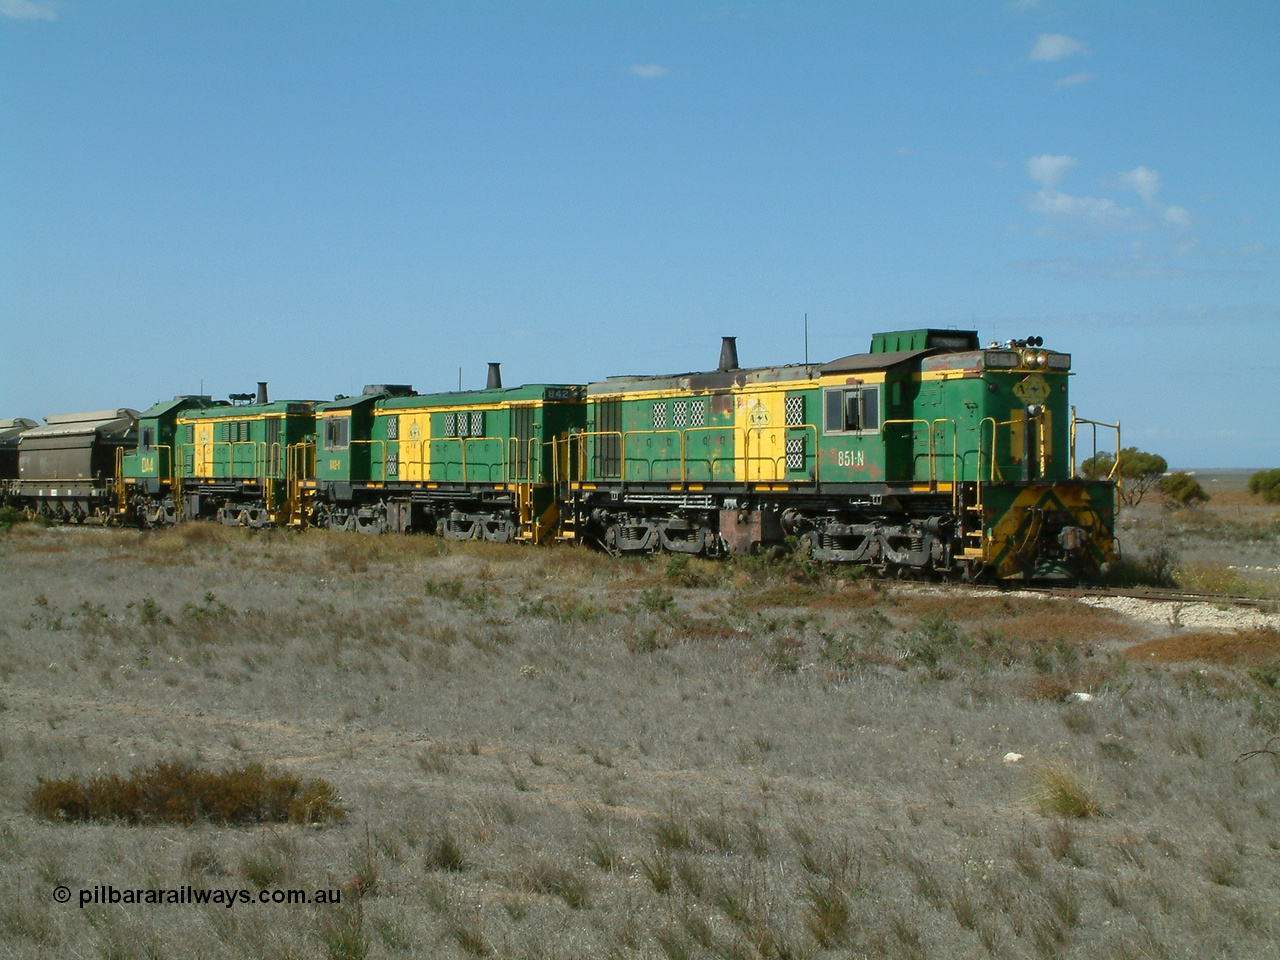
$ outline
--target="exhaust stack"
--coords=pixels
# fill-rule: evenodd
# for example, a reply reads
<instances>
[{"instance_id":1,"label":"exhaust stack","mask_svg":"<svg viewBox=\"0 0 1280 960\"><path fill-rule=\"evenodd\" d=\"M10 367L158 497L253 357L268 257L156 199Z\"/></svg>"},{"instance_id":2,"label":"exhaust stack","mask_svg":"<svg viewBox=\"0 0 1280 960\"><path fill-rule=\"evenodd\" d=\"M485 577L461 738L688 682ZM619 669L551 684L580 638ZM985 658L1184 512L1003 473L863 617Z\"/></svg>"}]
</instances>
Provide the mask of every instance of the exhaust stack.
<instances>
[{"instance_id":1,"label":"exhaust stack","mask_svg":"<svg viewBox=\"0 0 1280 960\"><path fill-rule=\"evenodd\" d=\"M500 368L500 363L494 362L488 363L488 371L486 389L501 389L502 387Z\"/></svg>"},{"instance_id":2,"label":"exhaust stack","mask_svg":"<svg viewBox=\"0 0 1280 960\"><path fill-rule=\"evenodd\" d=\"M257 387L257 393L256 402L259 404L268 404L268 386L267 382L259 381Z\"/></svg>"},{"instance_id":3,"label":"exhaust stack","mask_svg":"<svg viewBox=\"0 0 1280 960\"><path fill-rule=\"evenodd\" d=\"M738 357L736 347L736 337L727 337L722 337L722 344L718 368L719 372L726 372L738 369Z\"/></svg>"}]
</instances>

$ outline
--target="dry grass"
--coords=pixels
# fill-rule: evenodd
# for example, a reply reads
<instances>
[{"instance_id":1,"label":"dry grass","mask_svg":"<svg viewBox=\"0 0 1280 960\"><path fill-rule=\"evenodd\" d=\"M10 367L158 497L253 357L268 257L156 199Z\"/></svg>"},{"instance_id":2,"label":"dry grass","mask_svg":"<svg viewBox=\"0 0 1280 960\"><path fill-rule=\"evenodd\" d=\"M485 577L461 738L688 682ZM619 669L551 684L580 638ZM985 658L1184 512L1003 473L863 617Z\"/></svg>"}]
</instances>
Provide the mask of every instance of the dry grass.
<instances>
[{"instance_id":1,"label":"dry grass","mask_svg":"<svg viewBox=\"0 0 1280 960\"><path fill-rule=\"evenodd\" d=\"M1030 799L1041 812L1069 819L1076 818L1095 818L1101 814L1101 806L1097 798L1097 787L1089 776L1080 772L1073 764L1055 760L1048 760L1039 764L1033 772L1034 784ZM1060 840L1056 859L1066 857L1067 842Z\"/></svg>"},{"instance_id":2,"label":"dry grass","mask_svg":"<svg viewBox=\"0 0 1280 960\"><path fill-rule=\"evenodd\" d=\"M1165 663L1200 662L1224 665L1238 665L1255 666L1280 658L1280 631L1265 628L1231 633L1191 632L1150 640L1127 647L1124 655L1134 661Z\"/></svg>"},{"instance_id":3,"label":"dry grass","mask_svg":"<svg viewBox=\"0 0 1280 960\"><path fill-rule=\"evenodd\" d=\"M182 958L195 943L204 957L694 957L1197 956L1207 942L1227 957L1264 956L1275 944L1267 918L1280 906L1279 773L1268 755L1230 763L1280 732L1280 696L1240 666L1127 661L1116 650L1151 629L1071 602L860 580L784 565L612 560L584 551L310 533L257 535L213 526L159 532L14 529L0 541L0 880L9 892L0 913L0 955ZM39 778L80 781L179 756L205 770L282 769L340 790L347 818L324 826L132 823L128 819L47 821L28 809ZM47 895L53 885L343 889L338 909L247 905L221 911L59 907ZM1096 769L1097 785L1077 776L1045 807L1029 802L1055 760L1068 772ZM1067 798L1100 816L1070 816ZM1083 689L1096 700L1064 702Z\"/></svg>"}]
</instances>

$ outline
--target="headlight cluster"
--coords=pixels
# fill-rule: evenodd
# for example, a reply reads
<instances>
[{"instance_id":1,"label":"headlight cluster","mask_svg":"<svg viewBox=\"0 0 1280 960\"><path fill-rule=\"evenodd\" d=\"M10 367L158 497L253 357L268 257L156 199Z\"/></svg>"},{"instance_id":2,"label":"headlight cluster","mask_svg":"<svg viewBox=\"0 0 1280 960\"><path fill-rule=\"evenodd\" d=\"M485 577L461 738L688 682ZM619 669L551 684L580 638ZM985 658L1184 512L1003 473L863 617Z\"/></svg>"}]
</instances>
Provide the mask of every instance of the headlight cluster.
<instances>
[{"instance_id":1,"label":"headlight cluster","mask_svg":"<svg viewBox=\"0 0 1280 960\"><path fill-rule=\"evenodd\" d=\"M1018 367L1030 369L1070 370L1070 355L1053 353L1048 351L1029 348L1024 348L1019 350L989 351L985 353L985 368L990 369L1010 369Z\"/></svg>"}]
</instances>

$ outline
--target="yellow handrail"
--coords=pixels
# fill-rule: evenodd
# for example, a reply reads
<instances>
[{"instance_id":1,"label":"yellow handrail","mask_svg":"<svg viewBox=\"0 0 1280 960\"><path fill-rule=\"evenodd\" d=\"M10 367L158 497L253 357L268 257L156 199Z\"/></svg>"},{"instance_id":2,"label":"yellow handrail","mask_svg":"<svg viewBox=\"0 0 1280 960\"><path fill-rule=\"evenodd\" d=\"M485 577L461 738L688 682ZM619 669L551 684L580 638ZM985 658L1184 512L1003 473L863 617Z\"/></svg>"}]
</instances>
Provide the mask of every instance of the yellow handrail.
<instances>
[{"instance_id":1,"label":"yellow handrail","mask_svg":"<svg viewBox=\"0 0 1280 960\"><path fill-rule=\"evenodd\" d=\"M534 437L522 441L517 437L508 437L508 450L504 455L504 483L530 483L541 482L544 473L540 455L540 447L553 443L555 441L543 442ZM520 476L520 443L527 445L524 477ZM509 464L511 471L506 470Z\"/></svg>"},{"instance_id":2,"label":"yellow handrail","mask_svg":"<svg viewBox=\"0 0 1280 960\"><path fill-rule=\"evenodd\" d=\"M743 428L744 436L749 438L752 433L757 434L757 441L761 440L764 433L769 430L774 436L780 434L783 442L783 451L778 457L757 456L753 457L745 449L743 459L748 468L751 462L771 462L773 469L773 481L786 480L786 443L788 431L805 430L814 430L814 482L818 483L818 473L820 461L818 454L818 433L816 424L808 424L790 425L774 425L750 426ZM744 445L749 447L749 443Z\"/></svg>"},{"instance_id":3,"label":"yellow handrail","mask_svg":"<svg viewBox=\"0 0 1280 960\"><path fill-rule=\"evenodd\" d=\"M583 431L570 436L571 443L576 440L579 459L579 479L587 475L586 469L588 450L588 440L592 438L616 437L618 441L619 481L626 483L625 456L623 435L621 431ZM596 459L602 459L606 456L598 449L598 442L595 452Z\"/></svg>"},{"instance_id":4,"label":"yellow handrail","mask_svg":"<svg viewBox=\"0 0 1280 960\"><path fill-rule=\"evenodd\" d=\"M692 433L718 431L731 433L736 429L731 425L705 425L685 428L681 431L682 441L682 483L687 482L687 466L690 461L688 456L689 446L687 435ZM706 460L708 477L709 482L715 480L715 465L727 461L732 464L736 463L737 455L731 455L727 458L722 456L710 457ZM702 462L700 458L691 462Z\"/></svg>"},{"instance_id":5,"label":"yellow handrail","mask_svg":"<svg viewBox=\"0 0 1280 960\"><path fill-rule=\"evenodd\" d=\"M797 425L774 425L754 427L735 427L731 425L706 425L676 429L617 431L584 431L568 435L567 439L570 461L576 444L579 479L587 475L588 439L610 437L618 438L619 482L634 482L628 467L629 461L656 462L650 459L627 456L627 443L636 437L675 435L679 437L679 482L683 485L690 483L690 463L706 462L709 479L715 480L716 465L723 462L749 464L754 462L769 463L772 468L772 481L785 479L785 441L788 431L813 431L814 483L819 481L820 459L817 453L818 427L813 424ZM705 460L690 458L690 434L714 431L731 434L739 430L744 434L743 451L724 456L715 456ZM779 456L753 456L749 453L751 436L755 436L758 446L762 436L768 433L780 434L784 441L784 450ZM597 447L596 458L604 457ZM659 462L671 462L668 458Z\"/></svg>"},{"instance_id":6,"label":"yellow handrail","mask_svg":"<svg viewBox=\"0 0 1280 960\"><path fill-rule=\"evenodd\" d=\"M1114 479L1119 488L1122 479L1118 474L1120 464L1121 446L1121 422L1111 423L1076 417L1076 408L1073 404L1071 411L1070 445L1071 477L1076 478L1076 448L1077 424L1085 424L1093 426L1093 456L1097 456L1097 428L1114 429L1116 437L1116 451L1112 467L1108 475L1108 479Z\"/></svg>"},{"instance_id":7,"label":"yellow handrail","mask_svg":"<svg viewBox=\"0 0 1280 960\"><path fill-rule=\"evenodd\" d=\"M930 437L932 441L940 423L952 425L953 439L951 484L952 514L956 512L958 504L958 494L960 479L958 475L958 426L955 420L951 418L936 418L931 423ZM936 491L939 480L936 475L937 471L935 463L931 462L931 472L935 475L931 482L931 490ZM937 441L934 439L934 456L931 460L936 461L937 452Z\"/></svg>"},{"instance_id":8,"label":"yellow handrail","mask_svg":"<svg viewBox=\"0 0 1280 960\"><path fill-rule=\"evenodd\" d=\"M123 479L123 471L124 447L117 447L115 459L115 487L114 491L116 500L116 508L118 512L123 512L126 506L125 489Z\"/></svg>"}]
</instances>

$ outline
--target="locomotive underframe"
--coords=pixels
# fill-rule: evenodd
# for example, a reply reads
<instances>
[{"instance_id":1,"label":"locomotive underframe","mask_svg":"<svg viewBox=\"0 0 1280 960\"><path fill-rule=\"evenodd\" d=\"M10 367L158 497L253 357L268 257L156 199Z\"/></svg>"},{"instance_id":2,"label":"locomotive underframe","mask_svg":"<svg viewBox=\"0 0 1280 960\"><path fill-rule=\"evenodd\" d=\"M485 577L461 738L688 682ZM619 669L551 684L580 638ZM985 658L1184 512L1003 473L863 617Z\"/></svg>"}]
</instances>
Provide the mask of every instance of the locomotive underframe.
<instances>
[{"instance_id":1,"label":"locomotive underframe","mask_svg":"<svg viewBox=\"0 0 1280 960\"><path fill-rule=\"evenodd\" d=\"M692 493L632 485L577 491L572 511L580 537L615 555L662 551L711 557L797 550L815 561L865 565L885 574L919 573L976 580L984 571L986 552L985 516L977 505L977 484L965 483L953 494L884 485L840 485L840 489L812 488L806 491L761 491L743 487ZM1032 509L1024 519L1027 549L1018 559L1024 579L1055 576L1086 580L1099 572L1089 561L1089 531L1075 525L1069 512Z\"/></svg>"},{"instance_id":2,"label":"locomotive underframe","mask_svg":"<svg viewBox=\"0 0 1280 960\"><path fill-rule=\"evenodd\" d=\"M371 533L435 533L447 539L507 542L515 538L519 529L515 494L504 485L467 484L427 489L414 485L381 484L375 487L349 483L328 483L319 486L310 517L311 524L329 529Z\"/></svg>"},{"instance_id":3,"label":"locomotive underframe","mask_svg":"<svg viewBox=\"0 0 1280 960\"><path fill-rule=\"evenodd\" d=\"M923 493L880 485L842 485L842 491L760 491L747 488L729 488L712 492L685 493L633 486L579 491L574 510L584 537L614 554L645 553L660 550L714 557L723 555L799 549L817 561L871 564L882 568L951 571L959 564L958 518L951 513L951 494Z\"/></svg>"}]
</instances>

